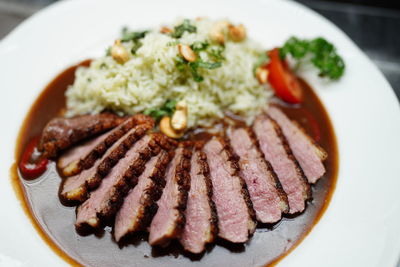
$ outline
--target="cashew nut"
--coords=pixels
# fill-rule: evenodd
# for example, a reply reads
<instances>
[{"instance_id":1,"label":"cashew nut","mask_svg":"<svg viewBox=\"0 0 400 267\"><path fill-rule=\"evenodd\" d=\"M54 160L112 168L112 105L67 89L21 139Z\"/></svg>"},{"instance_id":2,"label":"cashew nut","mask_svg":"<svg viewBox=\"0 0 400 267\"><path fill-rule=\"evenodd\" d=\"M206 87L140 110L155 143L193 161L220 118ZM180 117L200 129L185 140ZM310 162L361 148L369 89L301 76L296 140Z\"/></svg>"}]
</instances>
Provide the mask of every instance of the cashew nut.
<instances>
[{"instance_id":1,"label":"cashew nut","mask_svg":"<svg viewBox=\"0 0 400 267\"><path fill-rule=\"evenodd\" d=\"M172 32L172 29L168 28L170 27L165 26L161 27L160 32L160 33L167 34Z\"/></svg>"},{"instance_id":2,"label":"cashew nut","mask_svg":"<svg viewBox=\"0 0 400 267\"><path fill-rule=\"evenodd\" d=\"M160 129L160 131L166 135L171 138L177 139L182 137L184 134L184 132L178 132L174 130L171 126L171 121L170 117L166 117L168 116L162 118L159 125Z\"/></svg>"},{"instance_id":3,"label":"cashew nut","mask_svg":"<svg viewBox=\"0 0 400 267\"><path fill-rule=\"evenodd\" d=\"M180 101L176 104L175 109L175 111L172 117L171 122L171 126L174 130L179 132L184 130L187 126L187 115L188 117L187 110L187 106L186 102L182 101Z\"/></svg>"},{"instance_id":4,"label":"cashew nut","mask_svg":"<svg viewBox=\"0 0 400 267\"><path fill-rule=\"evenodd\" d=\"M195 61L197 57L193 50L187 45L179 44L178 43L178 48L179 52L183 58L189 62L193 62Z\"/></svg>"},{"instance_id":5,"label":"cashew nut","mask_svg":"<svg viewBox=\"0 0 400 267\"><path fill-rule=\"evenodd\" d=\"M268 77L269 73L267 69L259 67L258 67L256 71L256 77L260 84L264 84L267 83L268 79Z\"/></svg>"},{"instance_id":6,"label":"cashew nut","mask_svg":"<svg viewBox=\"0 0 400 267\"><path fill-rule=\"evenodd\" d=\"M114 44L111 49L111 55L115 61L116 61L120 64L122 64L128 61L129 59L129 53L126 48L122 45L120 40L116 40Z\"/></svg>"},{"instance_id":7,"label":"cashew nut","mask_svg":"<svg viewBox=\"0 0 400 267\"><path fill-rule=\"evenodd\" d=\"M224 21L219 21L221 22L217 22L213 27L210 33L210 38L220 44L224 44L225 40L224 31L228 26L229 25L228 22Z\"/></svg>"},{"instance_id":8,"label":"cashew nut","mask_svg":"<svg viewBox=\"0 0 400 267\"><path fill-rule=\"evenodd\" d=\"M228 28L229 36L233 41L238 42L244 40L246 37L246 30L243 24L237 25L239 26L235 26L231 24L227 26L229 27Z\"/></svg>"}]
</instances>

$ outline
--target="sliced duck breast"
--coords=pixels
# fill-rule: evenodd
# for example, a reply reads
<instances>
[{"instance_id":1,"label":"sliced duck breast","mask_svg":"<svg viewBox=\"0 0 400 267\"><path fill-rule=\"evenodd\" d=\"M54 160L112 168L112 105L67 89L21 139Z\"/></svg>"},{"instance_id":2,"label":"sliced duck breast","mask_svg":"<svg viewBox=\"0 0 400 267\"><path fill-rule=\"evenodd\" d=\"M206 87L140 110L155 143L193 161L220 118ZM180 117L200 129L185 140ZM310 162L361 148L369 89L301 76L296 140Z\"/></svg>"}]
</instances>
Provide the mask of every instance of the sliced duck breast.
<instances>
[{"instance_id":1,"label":"sliced duck breast","mask_svg":"<svg viewBox=\"0 0 400 267\"><path fill-rule=\"evenodd\" d=\"M190 178L189 173L190 167L191 149L186 147L181 143L175 152L175 156L169 164L166 173L166 184L161 197L157 203L158 209L151 223L150 228L149 241L150 245L157 245L164 246L168 245L170 240L175 238L179 238L185 224L185 219L184 212L186 208L187 196L190 184Z\"/></svg>"},{"instance_id":2,"label":"sliced duck breast","mask_svg":"<svg viewBox=\"0 0 400 267\"><path fill-rule=\"evenodd\" d=\"M239 174L238 158L232 151L229 145L224 139L218 137L214 137L206 143L203 149L207 157L207 161L209 166L213 190L213 195L212 199L216 207L218 218L218 227L219 231L218 235L222 238L234 243L242 243L247 241L249 237L255 230L256 225L254 212L245 183Z\"/></svg>"},{"instance_id":3,"label":"sliced duck breast","mask_svg":"<svg viewBox=\"0 0 400 267\"><path fill-rule=\"evenodd\" d=\"M253 127L254 132L258 140L260 148L264 155L266 160L271 163L271 165L277 176L288 198L289 208L289 213L292 214L302 212L305 208L307 199L311 197L310 187L304 174L292 153L277 123L265 115L261 115L255 119Z\"/></svg>"},{"instance_id":4,"label":"sliced duck breast","mask_svg":"<svg viewBox=\"0 0 400 267\"><path fill-rule=\"evenodd\" d=\"M277 122L281 129L294 155L301 167L309 182L313 184L325 174L325 168L323 162L328 156L324 149L314 142L312 138L305 133L304 129L301 128L297 122L290 120L278 107L271 106L268 110L269 116Z\"/></svg>"},{"instance_id":5,"label":"sliced duck breast","mask_svg":"<svg viewBox=\"0 0 400 267\"><path fill-rule=\"evenodd\" d=\"M192 155L191 161L190 178L191 182L187 205L185 213L186 222L180 241L184 248L186 250L192 253L200 253L204 251L206 243L210 243L214 241L217 233L217 216L215 206L212 200L212 187L206 155L203 151L196 149Z\"/></svg>"},{"instance_id":6,"label":"sliced duck breast","mask_svg":"<svg viewBox=\"0 0 400 267\"><path fill-rule=\"evenodd\" d=\"M114 239L118 242L124 237L137 231L145 230L150 223L158 207L156 203L160 197L165 184L165 178L164 180L165 171L170 159L169 155L166 151L162 150L159 154L153 157L146 163L145 170L138 178L138 184L133 188L129 192L123 201L122 207L119 210L116 215L114 227Z\"/></svg>"},{"instance_id":7,"label":"sliced duck breast","mask_svg":"<svg viewBox=\"0 0 400 267\"><path fill-rule=\"evenodd\" d=\"M133 145L111 170L102 180L100 186L95 190L90 193L90 197L77 209L77 217L75 225L77 229L88 228L88 226L94 228L98 227L101 219L104 218L111 218L119 208L125 195L129 189L130 185L135 185L137 181L137 177L141 174L144 169L146 163L150 158L153 155L160 151L159 147L152 138L152 135L145 135Z\"/></svg>"},{"instance_id":8,"label":"sliced duck breast","mask_svg":"<svg viewBox=\"0 0 400 267\"><path fill-rule=\"evenodd\" d=\"M65 178L60 187L60 196L63 202L83 202L88 196L88 190L96 188L100 184L101 180L118 161L119 159L123 157L128 149L150 129L150 126L146 124L140 124L132 129L111 146L101 158L97 160L91 168L87 169L76 175Z\"/></svg>"},{"instance_id":9,"label":"sliced duck breast","mask_svg":"<svg viewBox=\"0 0 400 267\"><path fill-rule=\"evenodd\" d=\"M58 168L64 176L69 176L74 175L85 169L92 167L96 160L102 156L108 148L112 145L127 132L137 124L146 123L153 126L153 120L148 117L144 123L143 115L139 114L126 119L123 123L114 129L74 147L62 154L57 163Z\"/></svg>"},{"instance_id":10,"label":"sliced duck breast","mask_svg":"<svg viewBox=\"0 0 400 267\"><path fill-rule=\"evenodd\" d=\"M48 122L43 131L39 144L39 150L42 151L45 157L53 157L57 156L59 152L66 149L80 141L98 134L115 127L124 121L125 119L111 113L101 113L94 115L83 115L70 118L55 118Z\"/></svg>"},{"instance_id":11,"label":"sliced duck breast","mask_svg":"<svg viewBox=\"0 0 400 267\"><path fill-rule=\"evenodd\" d=\"M289 209L287 198L275 173L265 159L263 155L260 151L254 136L249 128L229 128L227 132L233 150L239 157L240 173L246 183L249 193L258 221L265 223L274 223L280 220L283 213L287 212Z\"/></svg>"}]
</instances>

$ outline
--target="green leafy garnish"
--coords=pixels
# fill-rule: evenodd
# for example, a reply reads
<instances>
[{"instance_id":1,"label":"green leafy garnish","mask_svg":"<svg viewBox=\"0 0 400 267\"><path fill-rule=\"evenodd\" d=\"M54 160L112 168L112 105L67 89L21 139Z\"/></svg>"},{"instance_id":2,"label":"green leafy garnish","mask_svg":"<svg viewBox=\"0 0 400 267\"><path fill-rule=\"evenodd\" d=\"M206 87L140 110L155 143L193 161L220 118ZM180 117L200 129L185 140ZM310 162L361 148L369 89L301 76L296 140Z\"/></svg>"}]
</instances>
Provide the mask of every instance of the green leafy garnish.
<instances>
[{"instance_id":1,"label":"green leafy garnish","mask_svg":"<svg viewBox=\"0 0 400 267\"><path fill-rule=\"evenodd\" d=\"M210 56L214 58L216 60L220 61L225 60L224 56L221 54L224 52L225 48L224 46L213 46L209 51Z\"/></svg>"},{"instance_id":2,"label":"green leafy garnish","mask_svg":"<svg viewBox=\"0 0 400 267\"><path fill-rule=\"evenodd\" d=\"M198 68L210 69L214 69L218 68L222 66L222 63L220 62L205 62L201 60L196 60L198 61L193 62L193 64L196 64Z\"/></svg>"},{"instance_id":3,"label":"green leafy garnish","mask_svg":"<svg viewBox=\"0 0 400 267\"><path fill-rule=\"evenodd\" d=\"M180 72L183 72L185 70L185 66L186 66L188 62L182 57L181 56L177 56L175 59L175 64L177 68Z\"/></svg>"},{"instance_id":4,"label":"green leafy garnish","mask_svg":"<svg viewBox=\"0 0 400 267\"><path fill-rule=\"evenodd\" d=\"M137 50L142 46L142 42L138 41L134 42L134 43L131 49L132 56L133 55L135 55Z\"/></svg>"},{"instance_id":5,"label":"green leafy garnish","mask_svg":"<svg viewBox=\"0 0 400 267\"><path fill-rule=\"evenodd\" d=\"M333 80L337 80L343 75L345 68L345 64L342 58L337 54L336 49L333 44L329 42L323 38L319 37L312 40L302 40L295 37L291 37L284 45L280 50L280 55L282 59L283 59L289 54L300 63L301 63L309 59L310 62L319 69L319 76L323 77L327 77Z\"/></svg>"},{"instance_id":6,"label":"green leafy garnish","mask_svg":"<svg viewBox=\"0 0 400 267\"><path fill-rule=\"evenodd\" d=\"M144 114L152 117L157 121L161 120L162 117L167 116L173 116L171 115L175 112L175 108L177 101L175 100L167 100L161 107L157 108L150 108L145 110L144 113Z\"/></svg>"},{"instance_id":7,"label":"green leafy garnish","mask_svg":"<svg viewBox=\"0 0 400 267\"><path fill-rule=\"evenodd\" d=\"M143 39L148 32L147 30L145 31L137 31L139 32L129 31L130 30L126 27L125 26L122 30L122 33L121 42L126 42L133 41L135 42L141 39Z\"/></svg>"},{"instance_id":8,"label":"green leafy garnish","mask_svg":"<svg viewBox=\"0 0 400 267\"><path fill-rule=\"evenodd\" d=\"M201 82L205 79L198 73L198 69L200 68L207 69L214 69L218 68L222 66L222 63L220 62L205 62L200 59L199 59L194 62L190 62L189 65L191 72L195 81L197 82Z\"/></svg>"},{"instance_id":9,"label":"green leafy garnish","mask_svg":"<svg viewBox=\"0 0 400 267\"><path fill-rule=\"evenodd\" d=\"M170 47L170 46L174 46L179 44L179 41L171 41L166 44L166 45Z\"/></svg>"},{"instance_id":10,"label":"green leafy garnish","mask_svg":"<svg viewBox=\"0 0 400 267\"><path fill-rule=\"evenodd\" d=\"M105 54L106 52L106 56L111 56L111 47L109 47L107 48Z\"/></svg>"},{"instance_id":11,"label":"green leafy garnish","mask_svg":"<svg viewBox=\"0 0 400 267\"><path fill-rule=\"evenodd\" d=\"M198 52L206 50L209 45L210 44L206 41L203 42L197 41L195 42L190 46L191 48L194 52Z\"/></svg>"},{"instance_id":12,"label":"green leafy garnish","mask_svg":"<svg viewBox=\"0 0 400 267\"><path fill-rule=\"evenodd\" d=\"M204 41L197 41L193 43L190 47L196 55L197 57L196 61L190 62L185 59L179 55L175 58L175 64L177 68L180 72L184 72L185 70L189 70L192 75L193 79L197 82L202 82L205 78L199 74L199 69L215 69L221 67L222 65L221 61L209 62L205 61L200 57L199 52L203 51L207 53L209 57L219 60L223 59L222 54L224 48L220 46L216 47L212 46L210 48L210 43L206 40ZM215 56L211 53L213 52L216 53Z\"/></svg>"},{"instance_id":13,"label":"green leafy garnish","mask_svg":"<svg viewBox=\"0 0 400 267\"><path fill-rule=\"evenodd\" d=\"M175 64L178 70L182 72L186 69L186 65L188 67L192 75L194 80L197 82L202 82L205 78L199 74L198 70L202 68L205 69L214 69L218 68L222 66L222 62L206 62L204 61L200 58L193 62L189 62L182 57L178 55L175 59Z\"/></svg>"},{"instance_id":14,"label":"green leafy garnish","mask_svg":"<svg viewBox=\"0 0 400 267\"><path fill-rule=\"evenodd\" d=\"M135 55L137 50L142 46L142 42L139 40L143 39L148 32L149 31L136 31L138 32L132 31L128 31L130 30L126 27L125 26L122 30L122 33L121 42L133 42L133 44L131 50L131 54L134 55Z\"/></svg>"},{"instance_id":15,"label":"green leafy garnish","mask_svg":"<svg viewBox=\"0 0 400 267\"><path fill-rule=\"evenodd\" d=\"M192 74L193 78L196 82L202 82L204 80L203 76L201 76L198 72L198 64L195 63L197 62L190 62L188 65Z\"/></svg>"},{"instance_id":16,"label":"green leafy garnish","mask_svg":"<svg viewBox=\"0 0 400 267\"><path fill-rule=\"evenodd\" d=\"M185 31L186 32L193 33L197 31L197 28L194 26L190 24L190 20L186 19L185 19L182 24L179 25L174 27L174 31L175 32L171 33L171 37L176 38L181 38Z\"/></svg>"}]
</instances>

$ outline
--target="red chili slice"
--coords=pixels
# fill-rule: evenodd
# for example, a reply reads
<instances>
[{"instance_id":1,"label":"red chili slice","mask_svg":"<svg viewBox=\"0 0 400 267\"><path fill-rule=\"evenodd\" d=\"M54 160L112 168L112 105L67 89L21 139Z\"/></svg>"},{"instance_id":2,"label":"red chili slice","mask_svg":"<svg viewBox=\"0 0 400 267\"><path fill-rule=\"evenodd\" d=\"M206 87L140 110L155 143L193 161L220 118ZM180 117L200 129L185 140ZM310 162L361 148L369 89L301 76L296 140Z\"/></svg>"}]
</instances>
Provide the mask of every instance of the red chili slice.
<instances>
[{"instance_id":1,"label":"red chili slice","mask_svg":"<svg viewBox=\"0 0 400 267\"><path fill-rule=\"evenodd\" d=\"M31 139L26 147L24 152L23 152L21 160L19 164L19 168L21 173L25 179L34 179L38 177L42 174L47 170L48 159L41 157L40 153L37 150L37 145L39 141L39 137L34 137L36 138Z\"/></svg>"}]
</instances>

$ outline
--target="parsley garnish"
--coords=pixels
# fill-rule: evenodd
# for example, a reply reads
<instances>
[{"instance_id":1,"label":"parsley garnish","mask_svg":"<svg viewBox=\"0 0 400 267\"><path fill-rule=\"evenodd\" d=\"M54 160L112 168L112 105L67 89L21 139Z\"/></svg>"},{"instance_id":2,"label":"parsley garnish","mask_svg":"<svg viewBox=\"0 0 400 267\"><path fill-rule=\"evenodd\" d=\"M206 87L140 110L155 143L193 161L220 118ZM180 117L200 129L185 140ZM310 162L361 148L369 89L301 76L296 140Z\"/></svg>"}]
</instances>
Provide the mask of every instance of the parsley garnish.
<instances>
[{"instance_id":1,"label":"parsley garnish","mask_svg":"<svg viewBox=\"0 0 400 267\"><path fill-rule=\"evenodd\" d=\"M137 50L142 46L142 42L139 40L143 39L148 32L149 31L137 31L139 32L129 31L130 30L126 27L125 26L122 30L122 33L121 42L128 42L132 41L133 43L131 50L132 55L135 55Z\"/></svg>"},{"instance_id":2,"label":"parsley garnish","mask_svg":"<svg viewBox=\"0 0 400 267\"><path fill-rule=\"evenodd\" d=\"M280 50L280 55L282 59L283 59L289 54L300 63L309 58L305 56L310 54L310 59L311 63L319 69L319 76L323 77L327 77L333 80L337 80L343 75L345 68L345 64L342 58L337 54L336 49L333 44L329 42L323 38L319 37L312 40L302 40L295 37L291 37L284 45Z\"/></svg>"},{"instance_id":3,"label":"parsley garnish","mask_svg":"<svg viewBox=\"0 0 400 267\"><path fill-rule=\"evenodd\" d=\"M199 74L198 70L202 68L205 69L214 69L218 68L222 66L222 62L206 62L199 58L195 61L193 62L189 62L182 57L178 55L175 59L175 64L178 70L182 72L186 69L186 66L188 66L193 78L196 82L202 82L205 78Z\"/></svg>"},{"instance_id":4,"label":"parsley garnish","mask_svg":"<svg viewBox=\"0 0 400 267\"><path fill-rule=\"evenodd\" d=\"M177 45L180 43L177 41L171 41L167 43L167 46L170 46L168 47Z\"/></svg>"},{"instance_id":5,"label":"parsley garnish","mask_svg":"<svg viewBox=\"0 0 400 267\"><path fill-rule=\"evenodd\" d=\"M177 68L180 72L183 72L185 70L185 66L186 66L188 62L182 57L181 56L177 56L175 59L175 64Z\"/></svg>"},{"instance_id":6,"label":"parsley garnish","mask_svg":"<svg viewBox=\"0 0 400 267\"><path fill-rule=\"evenodd\" d=\"M197 30L198 29L194 26L190 24L190 20L186 19L185 19L182 24L179 25L174 27L174 31L175 32L171 33L171 37L176 38L180 38L185 33L183 32L195 33Z\"/></svg>"},{"instance_id":7,"label":"parsley garnish","mask_svg":"<svg viewBox=\"0 0 400 267\"><path fill-rule=\"evenodd\" d=\"M106 56L111 56L111 47L108 47L105 52L106 52Z\"/></svg>"},{"instance_id":8,"label":"parsley garnish","mask_svg":"<svg viewBox=\"0 0 400 267\"><path fill-rule=\"evenodd\" d=\"M134 43L131 49L132 56L133 55L135 55L137 50L142 46L142 42L138 41L134 42Z\"/></svg>"},{"instance_id":9,"label":"parsley garnish","mask_svg":"<svg viewBox=\"0 0 400 267\"><path fill-rule=\"evenodd\" d=\"M135 42L141 39L143 39L148 32L147 30L145 31L137 31L139 32L129 31L130 30L126 27L125 26L122 30L122 33L121 42L126 42L133 41Z\"/></svg>"},{"instance_id":10,"label":"parsley garnish","mask_svg":"<svg viewBox=\"0 0 400 267\"><path fill-rule=\"evenodd\" d=\"M193 79L197 82L202 82L205 78L199 74L199 69L215 69L221 67L222 63L217 60L224 60L222 53L225 47L219 46L211 46L210 48L210 43L207 41L196 41L189 47L193 50L197 57L197 60L193 62L189 62L179 55L175 59L175 64L177 68L180 72L184 72L187 68L191 72ZM202 50L207 53L209 57L213 58L217 61L213 62L207 62L202 60L199 54Z\"/></svg>"},{"instance_id":11,"label":"parsley garnish","mask_svg":"<svg viewBox=\"0 0 400 267\"><path fill-rule=\"evenodd\" d=\"M225 48L224 46L213 46L213 48L212 46L210 50L209 48L209 52L210 56L211 56L216 60L225 60L224 56L221 54L224 52Z\"/></svg>"},{"instance_id":12,"label":"parsley garnish","mask_svg":"<svg viewBox=\"0 0 400 267\"><path fill-rule=\"evenodd\" d=\"M210 44L206 41L203 42L197 41L195 42L190 46L191 48L194 52L198 52L206 50L209 45Z\"/></svg>"},{"instance_id":13,"label":"parsley garnish","mask_svg":"<svg viewBox=\"0 0 400 267\"><path fill-rule=\"evenodd\" d=\"M175 108L177 101L175 100L167 100L161 107L157 108L150 108L145 110L144 113L144 114L152 117L157 121L159 121L162 117L166 116L170 116L175 112Z\"/></svg>"}]
</instances>

